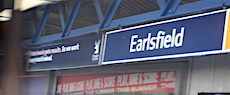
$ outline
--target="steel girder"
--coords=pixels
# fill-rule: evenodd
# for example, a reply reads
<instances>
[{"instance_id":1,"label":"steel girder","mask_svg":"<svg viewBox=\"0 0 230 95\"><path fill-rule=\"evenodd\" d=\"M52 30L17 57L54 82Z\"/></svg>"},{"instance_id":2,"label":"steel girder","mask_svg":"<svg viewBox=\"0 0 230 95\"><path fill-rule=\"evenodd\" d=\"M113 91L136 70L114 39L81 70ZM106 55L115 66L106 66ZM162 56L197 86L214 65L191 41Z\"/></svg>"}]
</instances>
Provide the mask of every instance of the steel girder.
<instances>
[{"instance_id":1,"label":"steel girder","mask_svg":"<svg viewBox=\"0 0 230 95\"><path fill-rule=\"evenodd\" d=\"M125 26L144 22L149 21L175 16L188 13L201 11L214 8L220 8L224 6L222 5L230 6L230 1L228 0L204 0L197 2L181 5L178 4L182 1L180 0L169 0L167 4L164 0L156 0L160 8L160 10L150 12L132 16L113 20L112 19L121 1L122 0L113 0L108 10L105 15L104 17L102 13L100 5L98 1L99 0L94 0L94 3L98 17L98 18L100 22L99 24L93 25L79 29L71 30L71 28L75 19L77 13L81 4L81 0L77 0L75 3L70 14L66 23L65 23L63 14L61 4L59 4L59 9L61 22L63 30L63 33L60 33L47 36L40 37L43 27L42 27L46 21L46 17L50 12L45 11L42 19L37 30L37 32L35 38L30 40L26 40L27 44L34 44L46 42L63 39L63 37L72 37L86 34L91 33L97 32L98 30L101 31L119 27L121 26ZM47 6L47 11L49 10L49 6Z\"/></svg>"},{"instance_id":2,"label":"steel girder","mask_svg":"<svg viewBox=\"0 0 230 95\"><path fill-rule=\"evenodd\" d=\"M62 31L64 31L65 27L65 21L63 11L61 2L59 2L58 5L58 7L60 18L61 23L62 27Z\"/></svg>"},{"instance_id":3,"label":"steel girder","mask_svg":"<svg viewBox=\"0 0 230 95\"><path fill-rule=\"evenodd\" d=\"M101 23L103 19L103 15L100 4L98 0L94 0L94 4L97 14L99 20Z\"/></svg>"},{"instance_id":4,"label":"steel girder","mask_svg":"<svg viewBox=\"0 0 230 95\"><path fill-rule=\"evenodd\" d=\"M62 37L65 37L69 35L70 34L70 30L71 30L73 24L78 12L79 11L82 0L76 0L74 4L70 14L67 20L64 30L62 34Z\"/></svg>"},{"instance_id":5,"label":"steel girder","mask_svg":"<svg viewBox=\"0 0 230 95\"><path fill-rule=\"evenodd\" d=\"M36 34L33 40L33 43L38 42L41 36L43 30L48 19L52 6L53 5L47 5L46 9L43 14L42 19L40 21L36 31Z\"/></svg>"},{"instance_id":6,"label":"steel girder","mask_svg":"<svg viewBox=\"0 0 230 95\"><path fill-rule=\"evenodd\" d=\"M108 8L106 13L101 23L100 24L99 30L100 29L102 29L106 27L109 27L109 23L110 25L112 18L113 20L113 17L115 14L120 4L121 0L113 0L110 5L109 8Z\"/></svg>"}]
</instances>

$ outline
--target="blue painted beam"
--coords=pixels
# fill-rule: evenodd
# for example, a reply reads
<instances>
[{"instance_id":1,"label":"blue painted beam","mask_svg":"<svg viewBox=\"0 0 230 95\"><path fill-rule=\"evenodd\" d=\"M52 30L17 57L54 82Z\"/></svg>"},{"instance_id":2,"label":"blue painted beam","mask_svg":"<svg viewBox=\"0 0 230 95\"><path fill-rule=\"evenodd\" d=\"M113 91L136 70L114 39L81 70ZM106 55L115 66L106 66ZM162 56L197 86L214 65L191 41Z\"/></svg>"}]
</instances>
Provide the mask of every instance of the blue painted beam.
<instances>
[{"instance_id":1,"label":"blue painted beam","mask_svg":"<svg viewBox=\"0 0 230 95\"><path fill-rule=\"evenodd\" d=\"M98 17L99 21L102 22L102 21L104 17L103 18L103 13L102 13L100 4L98 0L94 0L94 6L95 6Z\"/></svg>"},{"instance_id":2,"label":"blue painted beam","mask_svg":"<svg viewBox=\"0 0 230 95\"><path fill-rule=\"evenodd\" d=\"M166 6L166 2L163 0L156 0L158 4L158 6L161 8L159 9L164 9Z\"/></svg>"},{"instance_id":3,"label":"blue painted beam","mask_svg":"<svg viewBox=\"0 0 230 95\"><path fill-rule=\"evenodd\" d=\"M61 2L58 2L58 6L60 18L61 23L62 27L62 31L64 31L65 27L65 21L63 13L62 5Z\"/></svg>"},{"instance_id":4,"label":"blue painted beam","mask_svg":"<svg viewBox=\"0 0 230 95\"><path fill-rule=\"evenodd\" d=\"M100 24L99 30L100 29L101 29L105 27L109 27L109 25L113 18L116 12L116 11L118 8L120 4L121 0L113 0L110 5L109 8L108 8L106 13L101 23Z\"/></svg>"},{"instance_id":5,"label":"blue painted beam","mask_svg":"<svg viewBox=\"0 0 230 95\"><path fill-rule=\"evenodd\" d=\"M182 0L169 0L165 8L164 8L162 13L161 16L164 16L169 14L173 14L175 12L181 1Z\"/></svg>"},{"instance_id":6,"label":"blue painted beam","mask_svg":"<svg viewBox=\"0 0 230 95\"><path fill-rule=\"evenodd\" d=\"M33 40L33 43L38 42L42 33L45 26L47 20L49 16L50 12L52 8L52 5L47 5L42 17L39 23L39 26L37 27L36 34Z\"/></svg>"},{"instance_id":7,"label":"blue painted beam","mask_svg":"<svg viewBox=\"0 0 230 95\"><path fill-rule=\"evenodd\" d=\"M154 11L137 15L132 16L124 18L114 20L111 22L109 27L101 29L101 30L105 30L114 28L118 28L119 25L124 26L140 23L147 22L145 21L150 21L160 19L162 19L174 16L178 16L183 14L187 14L189 13L202 11L215 8L220 8L222 7L222 3L225 3L225 5L230 6L230 4L229 0L217 0L213 1L209 0L202 0L202 1L186 4L178 6L177 11L176 10L174 14L167 15L162 17L161 15L162 11L163 10ZM101 24L98 24L74 30L71 30L69 37L73 37L87 34L91 33L95 33L95 31L100 25ZM31 43L33 39L28 40L24 41L28 44L37 44L52 41L63 39L65 38L61 38L59 37L63 34L61 33L57 34L55 34L47 36L41 37L39 42L35 43Z\"/></svg>"},{"instance_id":8,"label":"blue painted beam","mask_svg":"<svg viewBox=\"0 0 230 95\"><path fill-rule=\"evenodd\" d=\"M62 37L66 37L69 36L71 29L76 17L80 7L82 0L76 0L71 11L66 23L65 28L62 34Z\"/></svg>"},{"instance_id":9,"label":"blue painted beam","mask_svg":"<svg viewBox=\"0 0 230 95\"><path fill-rule=\"evenodd\" d=\"M35 37L37 30L36 30L38 25L37 24L37 14L36 10L37 12L36 8L34 11L33 9L30 15L34 15L31 20L30 22L31 26L31 31L30 31L32 35L31 35L33 39L34 37L35 39Z\"/></svg>"},{"instance_id":10,"label":"blue painted beam","mask_svg":"<svg viewBox=\"0 0 230 95\"><path fill-rule=\"evenodd\" d=\"M179 6L178 7L177 12L176 10L174 14L183 14L195 12L206 10L216 8L220 8L224 7L221 5L224 4L227 6L230 6L230 0L213 0L215 1L211 0L203 0L201 1L192 3Z\"/></svg>"}]
</instances>

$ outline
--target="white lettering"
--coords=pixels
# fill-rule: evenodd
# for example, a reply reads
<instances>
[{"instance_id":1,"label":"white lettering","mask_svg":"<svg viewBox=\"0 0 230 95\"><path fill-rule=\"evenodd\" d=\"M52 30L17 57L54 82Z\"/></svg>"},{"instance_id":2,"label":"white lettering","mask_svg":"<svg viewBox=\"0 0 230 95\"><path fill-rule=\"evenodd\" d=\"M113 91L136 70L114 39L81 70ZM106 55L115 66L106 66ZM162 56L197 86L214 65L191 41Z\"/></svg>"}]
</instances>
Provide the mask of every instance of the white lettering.
<instances>
[{"instance_id":1,"label":"white lettering","mask_svg":"<svg viewBox=\"0 0 230 95\"><path fill-rule=\"evenodd\" d=\"M175 37L175 42L174 40L175 43L176 48L177 47L182 46L183 42L184 32L184 27L181 28L181 33L178 33Z\"/></svg>"},{"instance_id":2,"label":"white lettering","mask_svg":"<svg viewBox=\"0 0 230 95\"><path fill-rule=\"evenodd\" d=\"M175 88L175 82L170 82L172 83L163 83L159 84L161 85L161 88Z\"/></svg>"},{"instance_id":3,"label":"white lettering","mask_svg":"<svg viewBox=\"0 0 230 95\"><path fill-rule=\"evenodd\" d=\"M110 76L112 77L105 77L104 80L104 88L111 87L115 87L115 76Z\"/></svg>"},{"instance_id":4,"label":"white lettering","mask_svg":"<svg viewBox=\"0 0 230 95\"><path fill-rule=\"evenodd\" d=\"M80 48L80 44L78 42L78 44L71 46L62 46L62 52L66 52L79 50Z\"/></svg>"},{"instance_id":5,"label":"white lettering","mask_svg":"<svg viewBox=\"0 0 230 95\"><path fill-rule=\"evenodd\" d=\"M32 58L27 61L30 63L36 64L38 62L46 62L54 60L53 59L53 55L49 55L51 56L44 56Z\"/></svg>"},{"instance_id":6,"label":"white lettering","mask_svg":"<svg viewBox=\"0 0 230 95\"><path fill-rule=\"evenodd\" d=\"M72 92L76 91L76 83L74 82L75 83L70 83L69 86L69 91L67 92Z\"/></svg>"},{"instance_id":7,"label":"white lettering","mask_svg":"<svg viewBox=\"0 0 230 95\"><path fill-rule=\"evenodd\" d=\"M150 43L151 37L151 33L148 33L147 45L146 50L149 50L150 48Z\"/></svg>"},{"instance_id":8,"label":"white lettering","mask_svg":"<svg viewBox=\"0 0 230 95\"><path fill-rule=\"evenodd\" d=\"M157 36L155 37L150 36L153 34L149 33L148 34L147 38L138 38L138 35L135 35L131 36L130 48L129 52L139 52L147 50L161 49L165 48L176 47L181 47L183 44L184 34L185 28L183 27L182 26L179 33L175 32L178 30L174 29L172 30L172 34L166 34L166 32L162 30L158 32L157 31Z\"/></svg>"},{"instance_id":9,"label":"white lettering","mask_svg":"<svg viewBox=\"0 0 230 95\"><path fill-rule=\"evenodd\" d=\"M148 90L153 90L157 89L157 85L155 84L151 85L147 85L139 86L132 86L131 88L131 92L145 91Z\"/></svg>"},{"instance_id":10,"label":"white lettering","mask_svg":"<svg viewBox=\"0 0 230 95\"><path fill-rule=\"evenodd\" d=\"M130 52L136 52L136 49L132 49L134 48L132 47L138 43L133 40L136 38L138 38L138 35L133 35L131 38L130 48Z\"/></svg>"},{"instance_id":11,"label":"white lettering","mask_svg":"<svg viewBox=\"0 0 230 95\"><path fill-rule=\"evenodd\" d=\"M142 49L142 44L143 46L142 41L142 39L138 39L137 41L138 43L136 47L136 51L141 51Z\"/></svg>"},{"instance_id":12,"label":"white lettering","mask_svg":"<svg viewBox=\"0 0 230 95\"><path fill-rule=\"evenodd\" d=\"M98 79L94 79L94 86L93 84L94 88L95 89L101 88L101 78L96 78Z\"/></svg>"},{"instance_id":13,"label":"white lettering","mask_svg":"<svg viewBox=\"0 0 230 95\"><path fill-rule=\"evenodd\" d=\"M90 80L86 80L86 89L89 90L93 89L93 80L92 79Z\"/></svg>"},{"instance_id":14,"label":"white lettering","mask_svg":"<svg viewBox=\"0 0 230 95\"><path fill-rule=\"evenodd\" d=\"M171 41L171 47L174 47L174 42L176 33L176 29L173 29L172 32L172 41L171 39L172 43Z\"/></svg>"},{"instance_id":15,"label":"white lettering","mask_svg":"<svg viewBox=\"0 0 230 95\"><path fill-rule=\"evenodd\" d=\"M84 91L84 87L85 81L79 81L81 82L77 82L77 89L75 90L80 91Z\"/></svg>"},{"instance_id":16,"label":"white lettering","mask_svg":"<svg viewBox=\"0 0 230 95\"><path fill-rule=\"evenodd\" d=\"M98 90L95 91L97 95L98 94L111 93L114 93L115 92L113 88L109 89L101 89L97 91Z\"/></svg>"},{"instance_id":17,"label":"white lettering","mask_svg":"<svg viewBox=\"0 0 230 95\"><path fill-rule=\"evenodd\" d=\"M148 49L153 50L154 50L156 45L154 41L156 38L157 37L152 37L150 40L150 44L153 46Z\"/></svg>"},{"instance_id":18,"label":"white lettering","mask_svg":"<svg viewBox=\"0 0 230 95\"><path fill-rule=\"evenodd\" d=\"M140 74L136 73L134 74L130 74L129 77L129 85L137 85L138 83L138 75Z\"/></svg>"},{"instance_id":19,"label":"white lettering","mask_svg":"<svg viewBox=\"0 0 230 95\"><path fill-rule=\"evenodd\" d=\"M61 84L57 86L57 93L62 93L62 84Z\"/></svg>"},{"instance_id":20,"label":"white lettering","mask_svg":"<svg viewBox=\"0 0 230 95\"><path fill-rule=\"evenodd\" d=\"M130 88L128 87L123 87L121 88L117 88L117 91L120 92L130 92Z\"/></svg>"},{"instance_id":21,"label":"white lettering","mask_svg":"<svg viewBox=\"0 0 230 95\"><path fill-rule=\"evenodd\" d=\"M144 84L153 83L157 83L159 81L157 80L158 76L157 73L153 72L149 73L144 73L143 77L144 75L144 81L143 82Z\"/></svg>"},{"instance_id":22,"label":"white lettering","mask_svg":"<svg viewBox=\"0 0 230 95\"><path fill-rule=\"evenodd\" d=\"M119 75L118 78L117 82L117 86L128 86L128 75Z\"/></svg>"},{"instance_id":23,"label":"white lettering","mask_svg":"<svg viewBox=\"0 0 230 95\"><path fill-rule=\"evenodd\" d=\"M171 71L172 72L161 72L161 76L160 81L162 82L175 81L175 72Z\"/></svg>"},{"instance_id":24,"label":"white lettering","mask_svg":"<svg viewBox=\"0 0 230 95\"><path fill-rule=\"evenodd\" d=\"M99 60L99 54L92 54L92 58L91 59L92 61L96 61Z\"/></svg>"},{"instance_id":25,"label":"white lettering","mask_svg":"<svg viewBox=\"0 0 230 95\"><path fill-rule=\"evenodd\" d=\"M165 48L169 48L170 46L170 44L168 43L172 42L171 37L172 39L171 35L166 35L164 42L164 46Z\"/></svg>"}]
</instances>

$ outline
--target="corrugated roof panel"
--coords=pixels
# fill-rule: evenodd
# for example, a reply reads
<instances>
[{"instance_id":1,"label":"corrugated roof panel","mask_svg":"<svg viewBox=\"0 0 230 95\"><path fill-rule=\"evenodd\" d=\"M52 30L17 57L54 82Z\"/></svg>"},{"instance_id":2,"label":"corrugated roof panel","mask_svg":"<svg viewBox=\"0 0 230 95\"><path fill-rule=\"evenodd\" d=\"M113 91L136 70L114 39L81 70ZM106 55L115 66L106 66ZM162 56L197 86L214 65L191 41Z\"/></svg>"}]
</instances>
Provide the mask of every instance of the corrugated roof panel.
<instances>
[{"instance_id":1,"label":"corrugated roof panel","mask_svg":"<svg viewBox=\"0 0 230 95\"><path fill-rule=\"evenodd\" d=\"M82 6L80 9L78 14L77 15L77 19L80 19L86 21L95 23L99 23L98 16L97 18L97 13L94 5L92 1L91 3L90 3L86 6Z\"/></svg>"},{"instance_id":2,"label":"corrugated roof panel","mask_svg":"<svg viewBox=\"0 0 230 95\"><path fill-rule=\"evenodd\" d=\"M180 4L181 5L191 3L199 1L203 1L201 0L182 0Z\"/></svg>"},{"instance_id":3,"label":"corrugated roof panel","mask_svg":"<svg viewBox=\"0 0 230 95\"><path fill-rule=\"evenodd\" d=\"M94 4L93 0L83 0L83 1L80 7L79 12L78 12L73 25L72 28L72 29L76 29L92 25L96 24L100 23L99 22L96 10Z\"/></svg>"},{"instance_id":4,"label":"corrugated roof panel","mask_svg":"<svg viewBox=\"0 0 230 95\"><path fill-rule=\"evenodd\" d=\"M160 9L156 0L122 0L117 11L116 12L113 18L113 20L127 17L145 13L155 11ZM92 0L82 0L82 3L78 12L76 18L72 27L72 29L76 29L89 26L91 25L98 24L99 22L99 21L96 10L94 5L94 1ZM48 24L56 26L61 27L59 12L57 4L53 6L50 16L47 22ZM67 21L67 17L68 18L74 4L75 0L67 0L62 2L64 15L65 17L65 21ZM113 0L98 0L101 7L101 8L103 15L105 15L112 1ZM203 0L182 0L180 4L181 5L201 1ZM38 9L38 18L40 19L43 13L44 9ZM167 3L166 4L170 1L168 0L163 0ZM56 30L57 33L61 31L59 30L58 32L56 28ZM53 33L56 34L53 31L51 34Z\"/></svg>"},{"instance_id":5,"label":"corrugated roof panel","mask_svg":"<svg viewBox=\"0 0 230 95\"><path fill-rule=\"evenodd\" d=\"M131 16L140 14L148 12L155 11L160 9L156 1L157 0L122 0L122 1L113 19L117 19Z\"/></svg>"},{"instance_id":6,"label":"corrugated roof panel","mask_svg":"<svg viewBox=\"0 0 230 95\"><path fill-rule=\"evenodd\" d=\"M105 15L106 12L109 7L111 2L113 1L111 0L99 0L99 1L103 15Z\"/></svg>"}]
</instances>

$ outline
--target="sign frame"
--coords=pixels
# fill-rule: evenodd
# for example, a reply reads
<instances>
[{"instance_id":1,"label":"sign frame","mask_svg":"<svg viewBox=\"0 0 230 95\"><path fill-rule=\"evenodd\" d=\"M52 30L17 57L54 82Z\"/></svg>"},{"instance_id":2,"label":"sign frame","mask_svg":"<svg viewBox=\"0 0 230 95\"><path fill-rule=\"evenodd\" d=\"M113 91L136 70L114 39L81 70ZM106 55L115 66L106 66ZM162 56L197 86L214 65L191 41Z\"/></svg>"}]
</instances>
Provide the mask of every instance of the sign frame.
<instances>
[{"instance_id":1,"label":"sign frame","mask_svg":"<svg viewBox=\"0 0 230 95\"><path fill-rule=\"evenodd\" d=\"M187 57L196 56L200 56L212 54L217 54L230 52L230 46L229 44L227 48L226 42L227 44L227 40L230 40L230 29L227 28L230 27L230 20L229 22L230 16L230 9L225 9L227 10L222 10L206 13L195 15L179 18L159 22L153 23L137 26L132 27L118 30L107 32L105 35L105 39L104 46L102 51L102 55L103 55L101 64L103 65L108 64L122 63L133 62L141 61L152 60L165 59L178 58ZM106 46L107 42L107 38L109 34L117 33L129 30L140 28L151 26L162 24L173 22L189 19L198 17L210 15L218 13L220 13L221 12L226 12L225 20L224 25L224 29L223 33L224 33L222 41L222 50L205 51L201 52L188 53L182 54L175 54L169 55L157 56L147 57L137 58L123 59L119 60L105 61L105 51L107 47Z\"/></svg>"}]
</instances>

